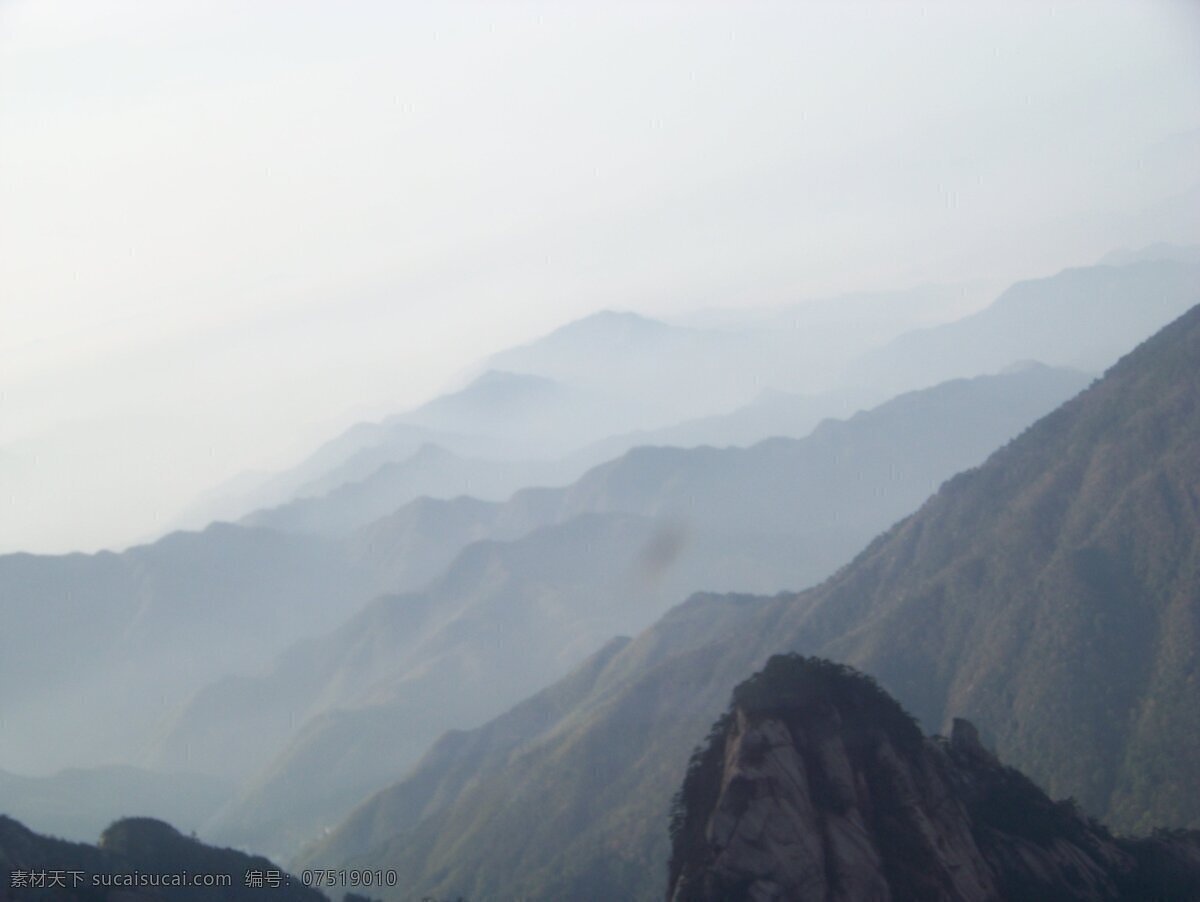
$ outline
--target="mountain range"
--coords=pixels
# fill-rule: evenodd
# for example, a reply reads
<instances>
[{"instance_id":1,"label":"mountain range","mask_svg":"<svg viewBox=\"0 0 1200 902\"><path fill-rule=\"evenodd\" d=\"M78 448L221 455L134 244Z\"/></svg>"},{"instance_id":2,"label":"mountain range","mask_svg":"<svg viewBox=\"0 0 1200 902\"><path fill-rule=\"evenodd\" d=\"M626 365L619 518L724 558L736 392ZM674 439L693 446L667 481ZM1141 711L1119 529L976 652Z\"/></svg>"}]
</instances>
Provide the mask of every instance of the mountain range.
<instances>
[{"instance_id":1,"label":"mountain range","mask_svg":"<svg viewBox=\"0 0 1200 902\"><path fill-rule=\"evenodd\" d=\"M280 506L256 511L241 520L243 524L286 531L330 535L345 535L386 516L418 498L448 499L469 497L483 501L503 501L523 487L565 485L577 479L587 468L581 460L543 461L494 460L464 458L434 444L425 444L406 460L383 464L365 479L346 482L322 495L298 498Z\"/></svg>"},{"instance_id":2,"label":"mountain range","mask_svg":"<svg viewBox=\"0 0 1200 902\"><path fill-rule=\"evenodd\" d=\"M827 581L809 591L773 597L698 595L631 641L612 644L569 676L476 731L446 735L404 780L373 797L302 857L302 861L390 863L416 891L479 898L657 899L668 854L663 828L689 752L718 718L732 689L775 653L795 651L841 660L872 674L933 732L960 716L970 718L998 751L1055 796L1072 796L1084 811L1121 830L1200 826L1196 748L1200 738L1200 582L1200 451L1200 308L1194 308L1118 362L1098 383L1045 417L978 467L952 478L914 514L894 525Z\"/></svg>"},{"instance_id":3,"label":"mountain range","mask_svg":"<svg viewBox=\"0 0 1200 902\"><path fill-rule=\"evenodd\" d=\"M280 657L266 676L227 678L196 696L158 743L152 763L159 770L189 769L247 781L234 804L211 824L211 836L281 854L333 822L362 797L401 775L446 728L476 726L558 677L613 635L644 629L675 600L703 586L748 585L765 592L811 583L830 572L887 523L911 509L945 478L973 463L1088 382L1082 374L1036 367L1009 374L955 382L903 397L842 422L829 421L805 440L771 440L748 449L636 449L562 489L523 490L506 504L422 501L387 520L405 525L379 544L393 552L407 537L461 551L427 587L378 600L334 633L300 644ZM426 526L440 514L466 512L450 532Z\"/></svg>"},{"instance_id":4,"label":"mountain range","mask_svg":"<svg viewBox=\"0 0 1200 902\"><path fill-rule=\"evenodd\" d=\"M868 669L933 731L969 715L1008 760L1122 829L1195 824L1186 789L1198 776L1179 749L1194 743L1196 496L1195 310L1123 360L1099 383L1027 431L1024 427L1085 387L1089 376L1031 360L1096 368L1194 302L1200 269L1176 248L1150 249L1014 286L981 312L868 349L816 395L778 390L803 369L793 352L821 335L810 317L768 354L761 334L675 327L630 314L599 314L494 358L474 382L411 411L349 429L290 471L242 485L223 505L263 504L239 525L220 524L114 554L0 557L0 590L11 627L0 642L1 765L41 777L2 776L0 806L40 806L76 836L117 814L90 805L116 786L178 778L177 817L225 840L287 855L393 781L304 854L302 861L402 861L404 879L435 892L650 898L646 874L665 863L665 835L652 835L687 753L738 681L779 650L818 653ZM670 604L698 589L783 594L697 597L663 617ZM909 385L928 386L838 421L820 419L867 406ZM871 538L935 492L933 498L842 567ZM983 466L941 483L1019 434ZM74 791L79 805L54 816L59 799ZM631 447L650 440L684 447Z\"/></svg>"},{"instance_id":5,"label":"mountain range","mask_svg":"<svg viewBox=\"0 0 1200 902\"><path fill-rule=\"evenodd\" d=\"M467 543L484 538L508 540L585 513L616 512L657 518L674 524L683 531L751 534L756 540L744 565L716 574L706 588L769 591L811 583L818 571L845 561L874 531L915 506L953 472L977 462L1042 414L1083 388L1089 380L1084 374L1033 365L995 376L952 381L924 392L909 393L842 421L828 421L801 440L768 440L747 448L639 447L592 469L566 488L524 488L506 502L487 504L468 499L444 501L421 499L357 532L349 542L354 553L370 558L372 571L385 569L387 560L412 559L423 578L433 578ZM391 573L397 587L417 588L399 572ZM419 556L407 554L408 542L421 549ZM798 541L804 547L801 556L793 552Z\"/></svg>"},{"instance_id":6,"label":"mountain range","mask_svg":"<svg viewBox=\"0 0 1200 902\"><path fill-rule=\"evenodd\" d=\"M856 294L774 310L723 313L703 328L675 325L631 313L604 311L567 324L528 344L495 354L465 386L381 421L357 423L288 470L274 475L245 475L216 490L179 521L190 528L325 495L368 480L385 467L376 484L404 499L425 494L443 498L451 488L439 469L425 485L407 462L429 443L475 463L466 469L487 488L508 489L491 481L491 470L515 472L503 462L523 462L528 478L563 481L638 444L742 446L773 436L802 437L825 416L843 417L905 391L960 377L989 373L1029 359L1096 372L1189 307L1198 275L1191 248L1162 245L1119 254L1099 264L1017 284L983 307L977 287L929 286L904 292ZM264 521L309 528L310 511L304 507L255 515ZM352 491L327 505L341 512Z\"/></svg>"}]
</instances>

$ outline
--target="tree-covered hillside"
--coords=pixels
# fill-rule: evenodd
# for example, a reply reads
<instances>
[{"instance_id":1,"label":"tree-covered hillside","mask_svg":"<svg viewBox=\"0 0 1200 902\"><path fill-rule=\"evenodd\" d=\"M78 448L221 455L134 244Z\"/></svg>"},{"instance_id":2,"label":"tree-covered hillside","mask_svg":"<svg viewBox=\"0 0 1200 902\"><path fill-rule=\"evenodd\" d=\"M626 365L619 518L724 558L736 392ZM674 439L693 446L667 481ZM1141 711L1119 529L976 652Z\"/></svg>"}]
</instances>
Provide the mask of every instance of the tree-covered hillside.
<instances>
[{"instance_id":1,"label":"tree-covered hillside","mask_svg":"<svg viewBox=\"0 0 1200 902\"><path fill-rule=\"evenodd\" d=\"M661 830L688 753L720 713L732 688L776 652L794 650L847 662L873 675L932 731L961 715L977 722L1001 755L1058 797L1074 796L1087 812L1124 831L1200 824L1200 634L1200 308L1195 308L1117 363L1097 384L1030 428L981 466L950 481L916 513L893 527L826 583L808 592L727 606L714 599L701 606L726 618L706 633L703 617L669 617L615 655L592 691L564 716L552 716L541 730L493 751L474 776L443 774L431 804L414 816L397 792L380 794L310 854L313 858L396 863L412 886L436 892L463 892L474 897L655 898L667 854ZM437 770L436 750L410 781ZM642 658L648 648L674 650Z\"/></svg>"}]
</instances>

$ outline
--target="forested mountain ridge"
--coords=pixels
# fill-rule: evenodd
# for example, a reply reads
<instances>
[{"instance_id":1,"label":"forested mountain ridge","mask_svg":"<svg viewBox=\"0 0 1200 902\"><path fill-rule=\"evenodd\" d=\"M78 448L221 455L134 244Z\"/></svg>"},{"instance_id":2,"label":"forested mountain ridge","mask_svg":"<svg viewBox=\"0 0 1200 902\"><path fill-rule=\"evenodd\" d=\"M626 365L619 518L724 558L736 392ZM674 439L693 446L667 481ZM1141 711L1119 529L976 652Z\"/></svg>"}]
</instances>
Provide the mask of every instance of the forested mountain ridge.
<instances>
[{"instance_id":1,"label":"forested mountain ridge","mask_svg":"<svg viewBox=\"0 0 1200 902\"><path fill-rule=\"evenodd\" d=\"M165 822L147 818L124 818L107 826L96 845L68 842L34 833L15 820L0 814L0 900L56 902L238 902L266 898L296 902L321 902L327 898L267 859L226 848L215 848L181 834Z\"/></svg>"},{"instance_id":2,"label":"forested mountain ridge","mask_svg":"<svg viewBox=\"0 0 1200 902\"><path fill-rule=\"evenodd\" d=\"M427 584L377 601L333 634L295 646L263 675L220 680L197 695L161 737L151 761L158 769L192 769L248 781L234 806L213 824L214 837L281 855L335 823L365 796L397 779L444 729L477 726L562 675L611 636L642 631L676 601L697 590L741 587L766 592L808 585L826 576L880 529L912 509L951 474L972 463L1087 383L1083 373L1033 366L1018 372L959 381L908 394L843 421L829 421L804 440L771 440L747 449L637 448L563 489L527 489L505 504L420 500L371 530L384 559L406 562L396 581L412 579L451 558Z\"/></svg>"},{"instance_id":3,"label":"forested mountain ridge","mask_svg":"<svg viewBox=\"0 0 1200 902\"><path fill-rule=\"evenodd\" d=\"M309 854L314 860L392 861L416 888L497 898L523 893L535 898L655 898L661 890L645 873L660 874L667 854L658 829L688 752L720 713L733 686L775 653L793 650L842 660L872 674L932 731L961 715L977 723L1003 756L1057 796L1074 796L1087 812L1124 831L1200 825L1196 794L1200 720L1200 309L1193 309L1119 361L1101 380L1032 427L980 466L951 480L916 513L891 528L826 583L808 592L734 605L711 601L724 619L701 647L687 646L650 664L635 655L640 646L670 647L678 622L669 617L615 655L606 670L621 674L581 700L574 712L492 755L474 780L444 772L435 793L438 803L414 816L399 788L439 767L430 759L392 794L381 794ZM505 836L524 837L519 856Z\"/></svg>"}]
</instances>

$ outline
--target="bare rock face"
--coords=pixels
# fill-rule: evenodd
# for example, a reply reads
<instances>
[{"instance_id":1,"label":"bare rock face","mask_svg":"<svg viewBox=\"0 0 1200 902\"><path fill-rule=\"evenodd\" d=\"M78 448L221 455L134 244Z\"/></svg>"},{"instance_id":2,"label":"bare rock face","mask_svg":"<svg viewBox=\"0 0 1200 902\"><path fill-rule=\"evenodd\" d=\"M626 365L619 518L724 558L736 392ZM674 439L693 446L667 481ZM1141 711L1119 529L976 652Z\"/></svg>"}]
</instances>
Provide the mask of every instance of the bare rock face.
<instances>
[{"instance_id":1,"label":"bare rock face","mask_svg":"<svg viewBox=\"0 0 1200 902\"><path fill-rule=\"evenodd\" d=\"M693 758L672 819L673 850L667 899L673 902L844 902L1022 900L1200 899L1200 834L1179 832L1146 840L1120 840L1079 814L1071 802L1053 803L1029 779L1002 764L984 747L971 723L956 720L949 739L923 737L913 720L870 679L841 666L792 655L772 658L764 670L735 690L734 703Z\"/></svg>"}]
</instances>

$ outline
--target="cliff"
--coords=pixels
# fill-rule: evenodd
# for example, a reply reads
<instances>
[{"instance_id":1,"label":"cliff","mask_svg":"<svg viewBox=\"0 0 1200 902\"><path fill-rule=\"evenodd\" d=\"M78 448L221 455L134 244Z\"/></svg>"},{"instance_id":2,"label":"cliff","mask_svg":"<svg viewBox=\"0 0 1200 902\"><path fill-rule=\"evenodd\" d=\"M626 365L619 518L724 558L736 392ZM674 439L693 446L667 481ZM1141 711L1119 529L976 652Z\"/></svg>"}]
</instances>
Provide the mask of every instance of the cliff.
<instances>
[{"instance_id":1,"label":"cliff","mask_svg":"<svg viewBox=\"0 0 1200 902\"><path fill-rule=\"evenodd\" d=\"M924 900L967 902L987 900L1183 900L1200 898L1200 832L1174 831L1138 841L1113 837L1103 826L1081 815L1071 801L1053 802L1024 775L1003 765L982 745L972 724L956 719L949 739L923 737L913 720L869 678L841 665L790 655L772 657L764 669L734 690L734 702L693 757L672 818L673 849L667 898L673 902Z\"/></svg>"}]
</instances>

